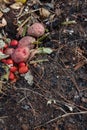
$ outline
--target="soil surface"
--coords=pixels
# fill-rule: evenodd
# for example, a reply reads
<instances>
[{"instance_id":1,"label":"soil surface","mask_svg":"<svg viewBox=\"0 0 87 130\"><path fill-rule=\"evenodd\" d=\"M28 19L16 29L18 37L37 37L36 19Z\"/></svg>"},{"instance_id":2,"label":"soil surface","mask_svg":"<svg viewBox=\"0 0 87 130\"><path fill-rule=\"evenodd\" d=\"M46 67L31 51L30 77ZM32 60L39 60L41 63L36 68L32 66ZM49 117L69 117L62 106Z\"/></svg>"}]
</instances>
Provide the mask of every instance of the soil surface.
<instances>
[{"instance_id":1,"label":"soil surface","mask_svg":"<svg viewBox=\"0 0 87 130\"><path fill-rule=\"evenodd\" d=\"M44 54L36 55L33 59L34 61L46 59L49 60L43 62L32 64L31 65L29 61L29 66L31 73L33 76L33 84L29 85L23 76L19 76L19 77L16 83L7 82L3 84L3 90L2 88L3 93L0 94L0 130L87 130L87 63L87 20L87 0L82 0L78 1L76 0L70 1L72 0L64 0L60 1L56 0L46 0L48 1L42 0L37 0L33 1L29 0L24 4L23 9L16 10L14 9L10 9L10 12L4 13L4 16L7 22L6 26L0 29L0 33L4 32L9 38L14 39L14 38L19 40L22 36L18 36L17 28L18 28L17 24L17 20L24 21L29 17L32 19L25 23L25 25L34 23L36 21L42 22L45 26L49 35L44 39L42 44L39 45L39 47L49 47L53 49L53 54ZM50 16L45 18L41 16L39 10L41 8L45 8L50 12ZM5 5L5 7L9 7L11 5ZM27 12L28 9L28 14Z\"/></svg>"}]
</instances>

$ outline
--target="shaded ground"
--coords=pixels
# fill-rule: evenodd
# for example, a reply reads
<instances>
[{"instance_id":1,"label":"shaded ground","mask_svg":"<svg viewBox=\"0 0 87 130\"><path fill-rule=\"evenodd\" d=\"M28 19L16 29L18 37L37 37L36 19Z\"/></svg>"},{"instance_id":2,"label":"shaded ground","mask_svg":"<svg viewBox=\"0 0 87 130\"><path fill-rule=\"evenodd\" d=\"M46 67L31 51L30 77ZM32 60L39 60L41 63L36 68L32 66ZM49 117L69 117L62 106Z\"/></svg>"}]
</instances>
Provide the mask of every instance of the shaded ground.
<instances>
[{"instance_id":1,"label":"shaded ground","mask_svg":"<svg viewBox=\"0 0 87 130\"><path fill-rule=\"evenodd\" d=\"M37 18L38 14L38 11L34 14L38 20L43 22L48 30L49 30L50 34L43 42L42 46L54 48L54 52L50 55L40 55L35 57L34 60L39 59L48 59L49 61L41 63L34 65L30 65L31 72L34 77L34 84L31 86L21 77L16 83L12 84L8 83L3 86L4 92L0 98L1 102L0 107L0 130L39 130L87 130L87 64L86 66L87 60L86 58L87 56L87 4L85 0L79 1L59 1L55 0L50 6L47 6L47 1L41 5L37 4L31 4L30 9L36 9L42 6L48 9L53 14L55 14L54 18L50 21L50 18L44 19ZM10 14L6 14L6 18L9 24L4 29L12 38L16 37L15 29L11 32L10 28L13 22L11 18L13 18ZM65 23L65 25L61 24L68 19L71 21L76 21L76 23L70 24ZM29 1L28 5L33 2ZM10 13L14 15L14 11Z\"/></svg>"}]
</instances>

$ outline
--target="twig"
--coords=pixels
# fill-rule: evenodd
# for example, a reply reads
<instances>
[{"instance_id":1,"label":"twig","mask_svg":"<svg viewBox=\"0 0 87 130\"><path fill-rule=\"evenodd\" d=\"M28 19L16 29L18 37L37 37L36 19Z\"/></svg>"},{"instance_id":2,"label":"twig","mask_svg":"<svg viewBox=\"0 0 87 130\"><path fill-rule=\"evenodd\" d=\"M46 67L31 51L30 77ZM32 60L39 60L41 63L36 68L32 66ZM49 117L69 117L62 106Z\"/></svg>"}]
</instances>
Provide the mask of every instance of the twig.
<instances>
[{"instance_id":1,"label":"twig","mask_svg":"<svg viewBox=\"0 0 87 130\"><path fill-rule=\"evenodd\" d=\"M74 76L72 76L74 75L70 76L71 81L72 81L78 92L80 92L79 88Z\"/></svg>"},{"instance_id":2,"label":"twig","mask_svg":"<svg viewBox=\"0 0 87 130\"><path fill-rule=\"evenodd\" d=\"M17 90L24 90L29 91L38 95L42 97L43 97L45 96L41 94L30 89L26 88L17 88Z\"/></svg>"},{"instance_id":3,"label":"twig","mask_svg":"<svg viewBox=\"0 0 87 130\"><path fill-rule=\"evenodd\" d=\"M9 117L7 116L4 116L0 117L0 119L4 119Z\"/></svg>"},{"instance_id":4,"label":"twig","mask_svg":"<svg viewBox=\"0 0 87 130\"><path fill-rule=\"evenodd\" d=\"M29 21L30 17L30 16L17 28L17 31L21 28Z\"/></svg>"},{"instance_id":5,"label":"twig","mask_svg":"<svg viewBox=\"0 0 87 130\"><path fill-rule=\"evenodd\" d=\"M30 64L41 63L46 61L50 61L47 59L40 59L42 60L37 60L33 61L35 60L30 61Z\"/></svg>"},{"instance_id":6,"label":"twig","mask_svg":"<svg viewBox=\"0 0 87 130\"><path fill-rule=\"evenodd\" d=\"M75 104L75 103L68 100L64 97L63 98L63 94L62 96L58 91L58 94L65 102L70 104L76 107L84 110L87 111L87 108L84 107L80 105Z\"/></svg>"},{"instance_id":7,"label":"twig","mask_svg":"<svg viewBox=\"0 0 87 130\"><path fill-rule=\"evenodd\" d=\"M77 63L74 68L75 71L79 69L85 65L87 63L85 61L81 61Z\"/></svg>"},{"instance_id":8,"label":"twig","mask_svg":"<svg viewBox=\"0 0 87 130\"><path fill-rule=\"evenodd\" d=\"M19 104L26 99L26 97L22 97L24 98L20 99L20 101L18 101L18 105Z\"/></svg>"},{"instance_id":9,"label":"twig","mask_svg":"<svg viewBox=\"0 0 87 130\"><path fill-rule=\"evenodd\" d=\"M29 91L42 97L47 101L50 99L41 94L30 89L26 88L16 88L19 90L23 90L26 91L24 90ZM54 107L57 109L61 110L62 112L66 113L66 112L62 107L58 107L56 104L53 104L53 108ZM26 97L26 99L27 99L27 98Z\"/></svg>"},{"instance_id":10,"label":"twig","mask_svg":"<svg viewBox=\"0 0 87 130\"><path fill-rule=\"evenodd\" d=\"M35 10L34 10L24 13L20 16L17 18L19 19L25 15L27 15L35 12L40 10L40 8Z\"/></svg>"},{"instance_id":11,"label":"twig","mask_svg":"<svg viewBox=\"0 0 87 130\"><path fill-rule=\"evenodd\" d=\"M35 129L48 124L59 119L64 118L71 115L76 115L83 114L87 114L87 111L83 111L79 112L71 113L66 113L53 119L49 120L50 121L43 123L45 124L39 125L33 128Z\"/></svg>"},{"instance_id":12,"label":"twig","mask_svg":"<svg viewBox=\"0 0 87 130\"><path fill-rule=\"evenodd\" d=\"M87 88L84 88L79 91L87 91Z\"/></svg>"},{"instance_id":13,"label":"twig","mask_svg":"<svg viewBox=\"0 0 87 130\"><path fill-rule=\"evenodd\" d=\"M34 115L35 117L36 112L29 100L27 99L28 100L28 104L31 108Z\"/></svg>"},{"instance_id":14,"label":"twig","mask_svg":"<svg viewBox=\"0 0 87 130\"><path fill-rule=\"evenodd\" d=\"M77 83L74 76L73 77L73 73L69 70L67 68L66 72L65 69L62 68L62 69L67 76L69 75L70 77L70 79L73 83L76 88L76 89L79 94L80 91ZM60 59L60 60L64 66L65 68L65 65L62 59ZM71 75L70 76L70 74L71 74Z\"/></svg>"}]
</instances>

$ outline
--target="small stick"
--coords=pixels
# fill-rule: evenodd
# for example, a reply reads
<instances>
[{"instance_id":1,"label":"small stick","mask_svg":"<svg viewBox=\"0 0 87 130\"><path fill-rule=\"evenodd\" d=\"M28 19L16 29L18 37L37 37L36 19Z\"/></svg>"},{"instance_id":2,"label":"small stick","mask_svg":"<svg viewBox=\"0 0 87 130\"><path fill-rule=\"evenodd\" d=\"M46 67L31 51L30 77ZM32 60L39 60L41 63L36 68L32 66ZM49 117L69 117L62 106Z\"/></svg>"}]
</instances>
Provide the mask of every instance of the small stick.
<instances>
[{"instance_id":1,"label":"small stick","mask_svg":"<svg viewBox=\"0 0 87 130\"><path fill-rule=\"evenodd\" d=\"M9 117L7 116L4 116L0 117L0 119L4 119Z\"/></svg>"},{"instance_id":2,"label":"small stick","mask_svg":"<svg viewBox=\"0 0 87 130\"><path fill-rule=\"evenodd\" d=\"M35 129L48 124L59 119L64 118L71 115L76 115L83 114L87 114L87 111L82 111L80 112L70 113L66 113L62 115L52 119L45 123L41 125L36 126L34 129L35 130Z\"/></svg>"},{"instance_id":3,"label":"small stick","mask_svg":"<svg viewBox=\"0 0 87 130\"><path fill-rule=\"evenodd\" d=\"M21 28L29 21L30 17L30 16L17 28L17 31Z\"/></svg>"}]
</instances>

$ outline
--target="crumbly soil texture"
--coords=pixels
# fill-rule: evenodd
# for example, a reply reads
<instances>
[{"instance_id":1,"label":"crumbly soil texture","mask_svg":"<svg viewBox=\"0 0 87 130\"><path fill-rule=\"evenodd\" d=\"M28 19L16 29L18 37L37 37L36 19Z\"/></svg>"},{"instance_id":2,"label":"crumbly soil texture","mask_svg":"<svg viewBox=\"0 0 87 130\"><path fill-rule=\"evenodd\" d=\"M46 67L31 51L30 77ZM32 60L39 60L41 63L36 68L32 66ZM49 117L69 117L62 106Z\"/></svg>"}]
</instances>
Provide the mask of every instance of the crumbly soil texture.
<instances>
[{"instance_id":1,"label":"crumbly soil texture","mask_svg":"<svg viewBox=\"0 0 87 130\"><path fill-rule=\"evenodd\" d=\"M22 36L20 36L17 30L18 26L18 20L21 21L21 25L25 21L24 27L29 24L30 25L35 22L39 22L43 23L46 29L46 33L50 33L46 38L41 41L43 42L36 47L48 47L54 50L51 54L41 54L37 55L32 59L35 63L30 65L30 61L28 62L30 71L33 77L33 84L31 85L26 81L24 77L19 75L17 81L13 83L9 82L3 83L2 90L0 93L0 130L87 130L87 63L87 5L87 0L81 0L80 1L74 0L39 0L28 0L23 6L23 8L17 10L10 8L10 12L4 13L4 17L8 24L4 27L0 28L0 33L4 33L11 39L15 39L19 40ZM40 14L40 8L44 8L50 12L50 15L45 17ZM5 7L11 7L8 3Z\"/></svg>"}]
</instances>

